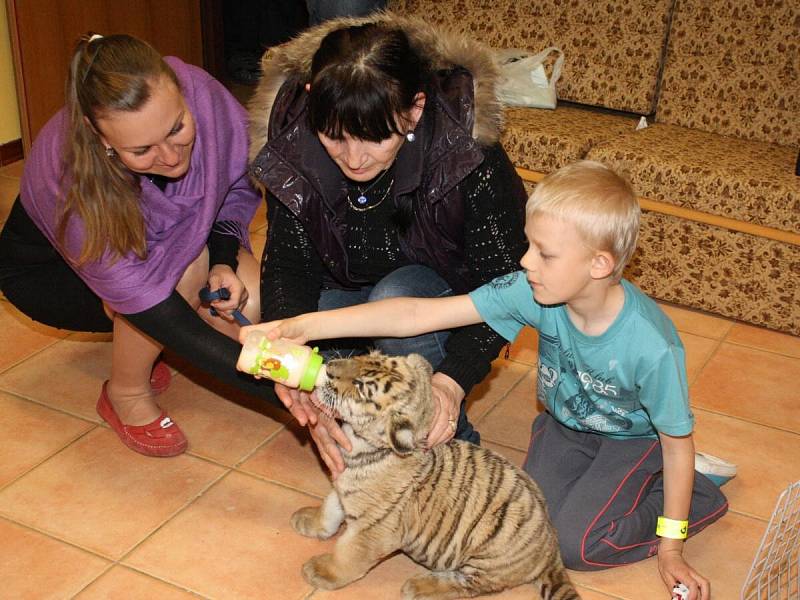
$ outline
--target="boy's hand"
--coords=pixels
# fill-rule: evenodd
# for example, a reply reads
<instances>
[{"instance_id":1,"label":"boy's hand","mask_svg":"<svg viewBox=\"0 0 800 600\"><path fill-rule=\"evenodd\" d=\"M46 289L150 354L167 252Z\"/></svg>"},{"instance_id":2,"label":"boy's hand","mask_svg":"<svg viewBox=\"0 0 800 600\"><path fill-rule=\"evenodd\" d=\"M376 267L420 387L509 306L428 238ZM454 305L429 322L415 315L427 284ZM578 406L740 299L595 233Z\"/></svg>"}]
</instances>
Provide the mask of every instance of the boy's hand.
<instances>
[{"instance_id":1,"label":"boy's hand","mask_svg":"<svg viewBox=\"0 0 800 600\"><path fill-rule=\"evenodd\" d=\"M454 437L459 416L461 403L464 397L464 391L452 378L441 373L435 373L431 378L432 391L435 402L433 423L427 439L428 448L447 442Z\"/></svg>"},{"instance_id":2,"label":"boy's hand","mask_svg":"<svg viewBox=\"0 0 800 600\"><path fill-rule=\"evenodd\" d=\"M271 321L249 326L241 327L239 335L240 343L244 343L248 333L252 331L261 331L270 339L284 338L290 341L301 345L306 343L310 338L302 324L302 320L297 317L294 318Z\"/></svg>"},{"instance_id":3,"label":"boy's hand","mask_svg":"<svg viewBox=\"0 0 800 600\"><path fill-rule=\"evenodd\" d=\"M351 443L336 421L321 412L315 424L309 426L310 433L319 451L321 457L331 473L332 479L335 480L345 469L344 461L340 450L340 446L345 448L348 452L352 451Z\"/></svg>"},{"instance_id":4,"label":"boy's hand","mask_svg":"<svg viewBox=\"0 0 800 600\"><path fill-rule=\"evenodd\" d=\"M658 554L658 567L663 580L670 593L678 582L683 583L689 590L688 600L711 600L710 583L686 563L681 552L682 542L680 541L681 546L674 547L670 544L671 540L662 537Z\"/></svg>"}]
</instances>

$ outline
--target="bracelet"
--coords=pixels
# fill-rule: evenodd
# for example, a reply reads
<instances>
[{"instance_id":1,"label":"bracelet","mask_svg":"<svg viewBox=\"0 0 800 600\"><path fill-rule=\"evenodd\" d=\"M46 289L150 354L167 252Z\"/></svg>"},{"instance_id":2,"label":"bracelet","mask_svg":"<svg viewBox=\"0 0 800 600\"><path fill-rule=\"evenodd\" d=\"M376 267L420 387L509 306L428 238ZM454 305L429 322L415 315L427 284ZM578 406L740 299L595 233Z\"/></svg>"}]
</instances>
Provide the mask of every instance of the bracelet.
<instances>
[{"instance_id":1,"label":"bracelet","mask_svg":"<svg viewBox=\"0 0 800 600\"><path fill-rule=\"evenodd\" d=\"M688 536L688 520L675 520L667 518L663 516L659 516L657 520L656 536L674 539L686 539Z\"/></svg>"}]
</instances>

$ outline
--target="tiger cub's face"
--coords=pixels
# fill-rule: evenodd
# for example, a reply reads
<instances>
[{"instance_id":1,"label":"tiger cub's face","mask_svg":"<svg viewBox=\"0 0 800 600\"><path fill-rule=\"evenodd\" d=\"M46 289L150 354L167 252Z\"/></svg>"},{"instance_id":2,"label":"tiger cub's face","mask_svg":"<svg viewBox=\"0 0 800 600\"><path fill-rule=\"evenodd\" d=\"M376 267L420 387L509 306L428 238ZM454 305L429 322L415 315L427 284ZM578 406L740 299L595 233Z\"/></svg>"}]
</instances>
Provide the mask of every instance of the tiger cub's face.
<instances>
[{"instance_id":1,"label":"tiger cub's face","mask_svg":"<svg viewBox=\"0 0 800 600\"><path fill-rule=\"evenodd\" d=\"M339 415L343 421L349 424L355 433L377 447L389 447L400 454L410 453L425 439L433 417L433 404L430 385L432 370L430 364L421 355L413 354L403 357L389 357L375 351L369 354L345 359L334 359L326 364L328 379L326 383L317 389L317 397L327 410Z\"/></svg>"}]
</instances>

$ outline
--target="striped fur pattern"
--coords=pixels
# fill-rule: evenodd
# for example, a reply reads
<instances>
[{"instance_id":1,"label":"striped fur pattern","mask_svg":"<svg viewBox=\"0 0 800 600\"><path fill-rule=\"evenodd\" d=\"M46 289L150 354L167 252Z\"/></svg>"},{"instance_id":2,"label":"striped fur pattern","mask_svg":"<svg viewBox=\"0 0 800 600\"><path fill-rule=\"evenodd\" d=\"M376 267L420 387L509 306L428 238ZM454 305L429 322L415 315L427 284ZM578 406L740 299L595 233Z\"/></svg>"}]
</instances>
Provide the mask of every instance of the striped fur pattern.
<instances>
[{"instance_id":1,"label":"striped fur pattern","mask_svg":"<svg viewBox=\"0 0 800 600\"><path fill-rule=\"evenodd\" d=\"M399 549L432 572L407 580L402 589L403 600L464 598L494 592L527 583L536 584L544 600L563 600L579 598L565 571L540 490L526 474L492 451L455 440L426 452L424 443L433 418L430 366L422 356L394 357L374 354L334 360L327 364L328 382L317 390L318 399L326 410L341 417L354 450L343 455L347 466L321 507L306 507L293 514L292 525L300 534L323 539L334 535L345 521L347 525L331 553L314 557L303 566L306 581L318 588L336 589L360 578L385 557Z\"/></svg>"}]
</instances>

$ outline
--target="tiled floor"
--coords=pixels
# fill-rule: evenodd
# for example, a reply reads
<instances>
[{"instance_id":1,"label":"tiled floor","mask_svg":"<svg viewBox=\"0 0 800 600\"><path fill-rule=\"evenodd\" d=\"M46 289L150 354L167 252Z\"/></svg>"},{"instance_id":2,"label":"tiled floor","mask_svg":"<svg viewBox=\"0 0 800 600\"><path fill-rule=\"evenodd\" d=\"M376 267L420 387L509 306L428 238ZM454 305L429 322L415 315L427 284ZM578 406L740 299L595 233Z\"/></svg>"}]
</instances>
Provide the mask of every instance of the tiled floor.
<instances>
[{"instance_id":1,"label":"tiled floor","mask_svg":"<svg viewBox=\"0 0 800 600\"><path fill-rule=\"evenodd\" d=\"M256 598L298 600L398 598L402 581L422 569L401 555L389 559L356 584L336 593L315 591L300 576L301 563L332 545L300 537L289 526L289 515L300 506L318 503L330 484L305 436L280 413L256 407L251 401L226 399L179 372L162 401L190 438L190 452L175 459L147 459L124 448L94 412L94 403L109 366L110 346L107 338L52 330L32 323L0 298L0 425L5 433L0 456L0 597L18 599L57 598L103 599ZM800 477L800 339L673 307L665 307L680 331L687 348L692 401L697 420L697 447L738 463L741 474L724 488L732 506L729 514L687 544L686 553L692 564L711 579L716 600L736 599L779 492ZM533 398L536 335L527 330L507 358L497 360L491 376L470 396L470 414L488 444L519 465L527 445L529 423L537 410ZM653 559L630 567L597 573L572 573L583 597L588 600L667 598ZM19 164L0 169L0 221L5 219L19 183ZM526 600L535 596L530 588L518 588L495 598ZM264 246L264 215L252 225L256 247Z\"/></svg>"}]
</instances>

